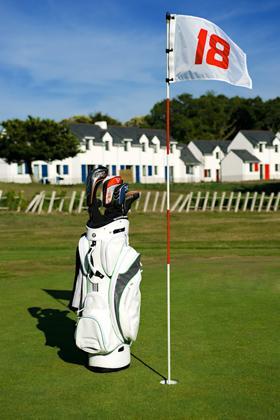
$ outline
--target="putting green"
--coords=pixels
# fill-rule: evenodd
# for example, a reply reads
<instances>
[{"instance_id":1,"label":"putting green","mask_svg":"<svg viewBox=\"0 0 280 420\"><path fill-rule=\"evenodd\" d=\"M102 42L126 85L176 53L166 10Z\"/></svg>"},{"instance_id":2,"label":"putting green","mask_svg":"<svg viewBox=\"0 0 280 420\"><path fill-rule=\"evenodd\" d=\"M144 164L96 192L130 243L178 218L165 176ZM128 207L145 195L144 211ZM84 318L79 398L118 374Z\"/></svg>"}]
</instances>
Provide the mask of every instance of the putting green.
<instances>
[{"instance_id":1,"label":"putting green","mask_svg":"<svg viewBox=\"0 0 280 420\"><path fill-rule=\"evenodd\" d=\"M278 304L280 269L280 249L279 214L177 214L172 217L172 257L171 261L172 303L172 378L180 380L176 386L162 386L159 381L166 376L165 230L165 216L157 214L132 214L130 242L142 255L143 267L141 323L137 341L133 344L131 368L120 372L109 374L94 374L84 367L85 355L74 347L73 336L75 315L68 310L67 306L73 279L76 244L86 222L86 215L58 215L46 216L11 214L2 213L0 217L0 247L1 345L0 349L1 377L1 414L4 419L20 418L29 419L87 418L96 419L178 419L279 418L279 325Z\"/></svg>"}]
</instances>

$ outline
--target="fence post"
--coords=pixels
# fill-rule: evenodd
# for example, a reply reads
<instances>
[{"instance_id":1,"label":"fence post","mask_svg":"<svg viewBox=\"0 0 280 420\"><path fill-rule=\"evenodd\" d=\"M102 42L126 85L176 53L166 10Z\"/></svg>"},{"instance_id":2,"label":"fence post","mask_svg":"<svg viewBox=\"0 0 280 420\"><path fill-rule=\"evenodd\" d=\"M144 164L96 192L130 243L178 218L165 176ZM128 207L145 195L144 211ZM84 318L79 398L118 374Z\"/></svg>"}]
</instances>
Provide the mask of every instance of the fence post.
<instances>
[{"instance_id":1,"label":"fence post","mask_svg":"<svg viewBox=\"0 0 280 420\"><path fill-rule=\"evenodd\" d=\"M238 192L237 198L235 206L235 210L233 211L238 212L239 208L239 206L241 198L241 192Z\"/></svg>"},{"instance_id":2,"label":"fence post","mask_svg":"<svg viewBox=\"0 0 280 420\"><path fill-rule=\"evenodd\" d=\"M178 212L182 212L184 208L185 208L187 203L188 203L190 198L190 194L193 194L191 193L189 194L187 194L185 198L179 208Z\"/></svg>"},{"instance_id":3,"label":"fence post","mask_svg":"<svg viewBox=\"0 0 280 420\"><path fill-rule=\"evenodd\" d=\"M231 206L233 199L234 194L235 193L231 192L228 203L227 207L227 211L229 212L231 208Z\"/></svg>"},{"instance_id":4,"label":"fence post","mask_svg":"<svg viewBox=\"0 0 280 420\"><path fill-rule=\"evenodd\" d=\"M201 196L201 192L199 191L197 195L197 198L196 199L194 211L197 211L198 209Z\"/></svg>"},{"instance_id":5,"label":"fence post","mask_svg":"<svg viewBox=\"0 0 280 420\"><path fill-rule=\"evenodd\" d=\"M265 192L262 192L259 205L258 210L258 212L261 212L262 209L265 196Z\"/></svg>"},{"instance_id":6,"label":"fence post","mask_svg":"<svg viewBox=\"0 0 280 420\"><path fill-rule=\"evenodd\" d=\"M85 195L85 191L83 190L82 189L80 196L80 198L77 211L79 213L81 213L83 205Z\"/></svg>"},{"instance_id":7,"label":"fence post","mask_svg":"<svg viewBox=\"0 0 280 420\"><path fill-rule=\"evenodd\" d=\"M274 205L274 206L273 210L276 211L278 210L279 200L280 202L280 193L279 191Z\"/></svg>"},{"instance_id":8,"label":"fence post","mask_svg":"<svg viewBox=\"0 0 280 420\"><path fill-rule=\"evenodd\" d=\"M146 212L147 210L150 197L151 193L149 190L146 195L144 205L143 212Z\"/></svg>"},{"instance_id":9,"label":"fence post","mask_svg":"<svg viewBox=\"0 0 280 420\"><path fill-rule=\"evenodd\" d=\"M38 209L38 214L41 214L43 207L44 202L46 193L47 192L43 191L41 193L41 198Z\"/></svg>"},{"instance_id":10,"label":"fence post","mask_svg":"<svg viewBox=\"0 0 280 420\"><path fill-rule=\"evenodd\" d=\"M189 212L190 210L193 196L193 192L190 192L189 195L189 199L187 203L186 212Z\"/></svg>"},{"instance_id":11,"label":"fence post","mask_svg":"<svg viewBox=\"0 0 280 420\"><path fill-rule=\"evenodd\" d=\"M272 202L274 197L274 192L272 192L269 198L269 200L266 208L266 212L269 212L271 207Z\"/></svg>"},{"instance_id":12,"label":"fence post","mask_svg":"<svg viewBox=\"0 0 280 420\"><path fill-rule=\"evenodd\" d=\"M214 211L215 206L217 197L217 192L215 191L213 195L211 207L211 212Z\"/></svg>"},{"instance_id":13,"label":"fence post","mask_svg":"<svg viewBox=\"0 0 280 420\"><path fill-rule=\"evenodd\" d=\"M47 213L51 213L53 208L54 203L56 194L56 191L55 190L53 191L52 192L49 205Z\"/></svg>"},{"instance_id":14,"label":"fence post","mask_svg":"<svg viewBox=\"0 0 280 420\"><path fill-rule=\"evenodd\" d=\"M219 207L219 211L220 213L223 209L223 206L226 195L226 192L223 192L222 194L221 201Z\"/></svg>"},{"instance_id":15,"label":"fence post","mask_svg":"<svg viewBox=\"0 0 280 420\"><path fill-rule=\"evenodd\" d=\"M69 213L72 213L75 200L76 195L76 191L73 191L71 197L68 210Z\"/></svg>"},{"instance_id":16,"label":"fence post","mask_svg":"<svg viewBox=\"0 0 280 420\"><path fill-rule=\"evenodd\" d=\"M162 198L161 207L160 211L163 212L164 210L165 203L166 199L167 192L165 191L164 190Z\"/></svg>"},{"instance_id":17,"label":"fence post","mask_svg":"<svg viewBox=\"0 0 280 420\"><path fill-rule=\"evenodd\" d=\"M247 209L247 207L250 195L250 194L249 190L246 194L244 203L243 208L244 213Z\"/></svg>"},{"instance_id":18,"label":"fence post","mask_svg":"<svg viewBox=\"0 0 280 420\"><path fill-rule=\"evenodd\" d=\"M251 204L251 208L250 211L253 212L255 207L255 205L257 198L257 194L259 193L255 192L254 191L253 199Z\"/></svg>"},{"instance_id":19,"label":"fence post","mask_svg":"<svg viewBox=\"0 0 280 420\"><path fill-rule=\"evenodd\" d=\"M156 210L156 208L159 196L159 191L156 191L154 200L153 207L152 211L155 212Z\"/></svg>"},{"instance_id":20,"label":"fence post","mask_svg":"<svg viewBox=\"0 0 280 420\"><path fill-rule=\"evenodd\" d=\"M207 191L205 196L203 205L202 210L203 212L206 211L208 201L209 195L209 191Z\"/></svg>"},{"instance_id":21,"label":"fence post","mask_svg":"<svg viewBox=\"0 0 280 420\"><path fill-rule=\"evenodd\" d=\"M136 212L138 209L139 205L142 195L142 193L140 193L139 197L136 201L134 209Z\"/></svg>"},{"instance_id":22,"label":"fence post","mask_svg":"<svg viewBox=\"0 0 280 420\"><path fill-rule=\"evenodd\" d=\"M182 195L181 193L175 202L171 209L171 212L175 211L176 209L183 197L183 193Z\"/></svg>"}]
</instances>

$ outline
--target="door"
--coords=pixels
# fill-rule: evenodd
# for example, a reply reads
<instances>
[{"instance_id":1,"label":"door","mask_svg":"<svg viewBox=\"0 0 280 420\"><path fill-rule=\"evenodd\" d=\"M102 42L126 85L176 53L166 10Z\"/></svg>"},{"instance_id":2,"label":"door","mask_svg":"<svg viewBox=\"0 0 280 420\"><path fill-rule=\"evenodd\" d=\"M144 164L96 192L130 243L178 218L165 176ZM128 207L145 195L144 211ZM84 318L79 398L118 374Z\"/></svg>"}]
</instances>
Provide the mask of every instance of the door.
<instances>
[{"instance_id":1,"label":"door","mask_svg":"<svg viewBox=\"0 0 280 420\"><path fill-rule=\"evenodd\" d=\"M270 168L269 164L265 164L265 180L269 180L270 178Z\"/></svg>"},{"instance_id":2,"label":"door","mask_svg":"<svg viewBox=\"0 0 280 420\"><path fill-rule=\"evenodd\" d=\"M138 165L136 165L136 174L135 172L136 176L136 182L139 183L140 183L140 166Z\"/></svg>"},{"instance_id":3,"label":"door","mask_svg":"<svg viewBox=\"0 0 280 420\"><path fill-rule=\"evenodd\" d=\"M43 164L42 167L42 178L47 178L48 176L48 166L45 164Z\"/></svg>"},{"instance_id":4,"label":"door","mask_svg":"<svg viewBox=\"0 0 280 420\"><path fill-rule=\"evenodd\" d=\"M220 182L220 172L218 168L216 171L216 182Z\"/></svg>"},{"instance_id":5,"label":"door","mask_svg":"<svg viewBox=\"0 0 280 420\"><path fill-rule=\"evenodd\" d=\"M263 177L263 164L260 164L260 178L262 181Z\"/></svg>"}]
</instances>

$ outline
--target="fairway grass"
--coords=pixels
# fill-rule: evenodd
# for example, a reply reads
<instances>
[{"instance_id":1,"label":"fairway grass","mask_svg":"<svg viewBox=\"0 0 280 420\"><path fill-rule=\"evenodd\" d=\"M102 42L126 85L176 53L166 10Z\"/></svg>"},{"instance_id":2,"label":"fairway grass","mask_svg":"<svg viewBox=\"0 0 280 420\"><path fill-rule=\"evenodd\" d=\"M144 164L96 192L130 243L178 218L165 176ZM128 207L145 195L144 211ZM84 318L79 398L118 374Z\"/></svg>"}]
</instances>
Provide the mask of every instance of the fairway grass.
<instances>
[{"instance_id":1,"label":"fairway grass","mask_svg":"<svg viewBox=\"0 0 280 420\"><path fill-rule=\"evenodd\" d=\"M0 358L1 391L0 396L1 418L8 419L198 419L279 419L279 367L280 215L275 213L267 214L226 214L206 213L173 214L172 219L171 291L172 309L172 377L180 382L174 386L162 386L159 381L167 374L166 350L165 217L161 214L131 214L130 242L142 255L143 266L141 324L137 340L132 347L132 360L130 369L110 374L97 374L85 369L86 356L74 346L75 315L67 307L73 281L76 243L84 229L87 215L26 215L2 213L0 217L1 238L0 255L1 336Z\"/></svg>"}]
</instances>

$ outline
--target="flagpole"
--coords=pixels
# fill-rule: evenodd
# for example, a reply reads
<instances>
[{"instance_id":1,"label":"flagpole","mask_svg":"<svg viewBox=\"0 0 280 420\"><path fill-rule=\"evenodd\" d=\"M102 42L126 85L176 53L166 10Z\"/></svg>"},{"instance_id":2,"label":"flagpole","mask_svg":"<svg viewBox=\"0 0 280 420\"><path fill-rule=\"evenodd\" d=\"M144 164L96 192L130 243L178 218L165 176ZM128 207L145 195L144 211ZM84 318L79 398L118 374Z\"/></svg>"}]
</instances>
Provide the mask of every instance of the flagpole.
<instances>
[{"instance_id":1,"label":"flagpole","mask_svg":"<svg viewBox=\"0 0 280 420\"><path fill-rule=\"evenodd\" d=\"M171 379L171 329L170 325L171 317L170 294L170 228L170 164L169 160L170 154L170 89L169 68L169 64L168 55L170 52L169 37L170 25L170 21L171 15L168 13L166 13L167 33L167 43L166 47L167 61L166 93L166 174L166 178L167 186L166 184L167 198L166 212L167 232L167 268L166 272L167 278L166 277L167 293L167 365L168 371L167 380L162 380L161 383L170 385L178 382Z\"/></svg>"}]
</instances>

